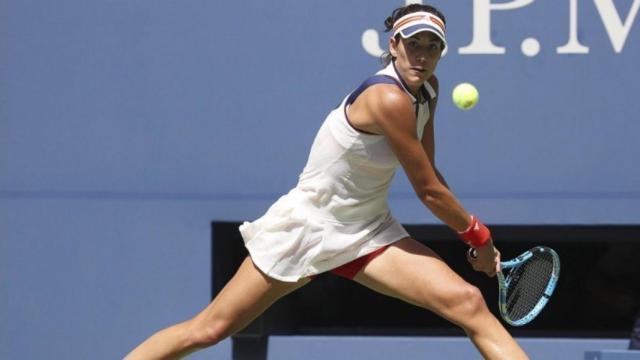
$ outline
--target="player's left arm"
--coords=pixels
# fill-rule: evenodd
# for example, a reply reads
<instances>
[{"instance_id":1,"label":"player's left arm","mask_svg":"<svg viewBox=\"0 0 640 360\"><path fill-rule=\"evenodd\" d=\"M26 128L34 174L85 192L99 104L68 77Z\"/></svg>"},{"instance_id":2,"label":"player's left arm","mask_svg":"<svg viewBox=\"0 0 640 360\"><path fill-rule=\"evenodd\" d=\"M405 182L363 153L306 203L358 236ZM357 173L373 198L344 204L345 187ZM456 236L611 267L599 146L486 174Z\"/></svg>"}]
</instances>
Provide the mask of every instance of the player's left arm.
<instances>
[{"instance_id":1,"label":"player's left arm","mask_svg":"<svg viewBox=\"0 0 640 360\"><path fill-rule=\"evenodd\" d=\"M449 189L448 184L438 169L435 163L435 144L434 125L435 115L439 92L439 83L437 78L434 74L428 81L437 95L428 102L429 106L430 116L423 132L422 143L424 149L440 182Z\"/></svg>"}]
</instances>

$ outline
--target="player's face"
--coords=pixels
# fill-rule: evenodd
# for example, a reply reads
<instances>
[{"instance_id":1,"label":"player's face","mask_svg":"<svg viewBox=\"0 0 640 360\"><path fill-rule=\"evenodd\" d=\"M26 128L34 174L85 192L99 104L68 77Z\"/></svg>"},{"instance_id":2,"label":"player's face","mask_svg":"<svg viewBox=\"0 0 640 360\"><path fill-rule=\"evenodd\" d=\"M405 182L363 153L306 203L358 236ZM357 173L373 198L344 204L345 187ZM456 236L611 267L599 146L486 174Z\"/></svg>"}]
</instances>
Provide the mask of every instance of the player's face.
<instances>
[{"instance_id":1,"label":"player's face","mask_svg":"<svg viewBox=\"0 0 640 360\"><path fill-rule=\"evenodd\" d=\"M396 59L395 63L398 71L408 85L412 90L416 90L428 79L432 76L442 53L442 42L438 36L430 32L421 32L407 39L400 38L398 41L394 38L390 39L390 52Z\"/></svg>"}]
</instances>

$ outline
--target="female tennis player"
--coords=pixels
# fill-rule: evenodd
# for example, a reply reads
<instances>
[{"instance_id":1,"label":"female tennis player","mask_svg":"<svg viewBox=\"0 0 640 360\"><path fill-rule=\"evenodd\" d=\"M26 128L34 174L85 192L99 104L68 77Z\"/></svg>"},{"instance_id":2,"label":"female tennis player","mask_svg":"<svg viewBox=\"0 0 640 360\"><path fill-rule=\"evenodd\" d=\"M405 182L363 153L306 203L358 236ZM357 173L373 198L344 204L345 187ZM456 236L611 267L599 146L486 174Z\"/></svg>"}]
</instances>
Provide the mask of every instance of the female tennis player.
<instances>
[{"instance_id":1,"label":"female tennis player","mask_svg":"<svg viewBox=\"0 0 640 360\"><path fill-rule=\"evenodd\" d=\"M432 311L464 329L481 354L488 359L527 359L526 355L502 325L489 311L479 290L462 279L431 249L413 239L391 215L387 203L389 185L397 166L402 166L422 203L443 222L459 233L461 240L477 249L477 259L468 258L474 269L493 277L499 268L500 255L494 246L489 231L478 218L468 213L448 188L434 161L434 115L438 94L438 80L433 73L447 45L445 35L445 18L438 10L428 5L412 4L395 10L385 21L386 30L391 33L385 67L344 99L339 107L331 112L319 130L311 149L309 158L296 187L272 205L260 219L241 225L240 230L250 254L230 281L208 306L193 318L157 332L132 351L125 359L177 359L195 351L215 344L242 329L278 299L311 281L316 274L328 271L346 277L377 291Z\"/></svg>"}]
</instances>

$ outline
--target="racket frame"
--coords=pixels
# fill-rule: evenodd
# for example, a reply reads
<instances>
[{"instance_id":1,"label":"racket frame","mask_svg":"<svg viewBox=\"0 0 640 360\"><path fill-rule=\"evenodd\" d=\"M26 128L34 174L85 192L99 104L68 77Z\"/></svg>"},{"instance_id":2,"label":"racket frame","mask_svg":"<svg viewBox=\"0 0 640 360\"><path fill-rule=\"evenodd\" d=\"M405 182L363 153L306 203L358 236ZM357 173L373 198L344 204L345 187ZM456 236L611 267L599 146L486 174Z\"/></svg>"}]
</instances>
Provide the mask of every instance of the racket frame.
<instances>
[{"instance_id":1,"label":"racket frame","mask_svg":"<svg viewBox=\"0 0 640 360\"><path fill-rule=\"evenodd\" d=\"M499 289L499 300L498 302L500 314L504 321L513 326L522 326L530 322L540 313L547 303L555 288L559 277L560 269L560 259L556 252L550 248L542 246L537 246L523 253L517 257L509 261L501 262L501 271L497 273ZM552 253L553 265L553 271L548 283L543 294L535 306L528 314L521 318L516 320L510 318L507 311L507 305L508 277L505 277L502 270L507 269L513 269L523 264L533 256L533 253L538 251L547 252Z\"/></svg>"}]
</instances>

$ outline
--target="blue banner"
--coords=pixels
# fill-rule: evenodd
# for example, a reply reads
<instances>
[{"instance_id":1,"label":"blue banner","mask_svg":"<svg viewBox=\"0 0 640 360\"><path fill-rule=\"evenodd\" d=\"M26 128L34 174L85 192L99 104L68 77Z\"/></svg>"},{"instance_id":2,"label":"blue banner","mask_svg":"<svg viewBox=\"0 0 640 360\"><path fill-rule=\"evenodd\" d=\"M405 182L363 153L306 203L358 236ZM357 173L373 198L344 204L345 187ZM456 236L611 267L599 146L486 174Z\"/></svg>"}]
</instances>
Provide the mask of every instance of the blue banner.
<instances>
[{"instance_id":1,"label":"blue banner","mask_svg":"<svg viewBox=\"0 0 640 360\"><path fill-rule=\"evenodd\" d=\"M0 126L2 141L0 187L4 195L77 194L188 197L224 201L225 206L212 210L213 217L243 220L260 215L267 204L294 186L316 132L327 113L365 78L380 68L379 54L388 47L383 21L402 1L149 1L109 1L89 2L68 0L60 2L13 1L5 4L3 42ZM640 223L639 121L638 66L640 55L639 0L546 1L538 0L431 1L446 14L449 48L436 71L442 87L436 117L437 165L465 206L491 223ZM390 197L395 214L403 222L423 223L436 221L415 197L403 173L399 172ZM451 89L460 82L472 82L481 93L477 107L463 113L451 101Z\"/></svg>"}]
</instances>

